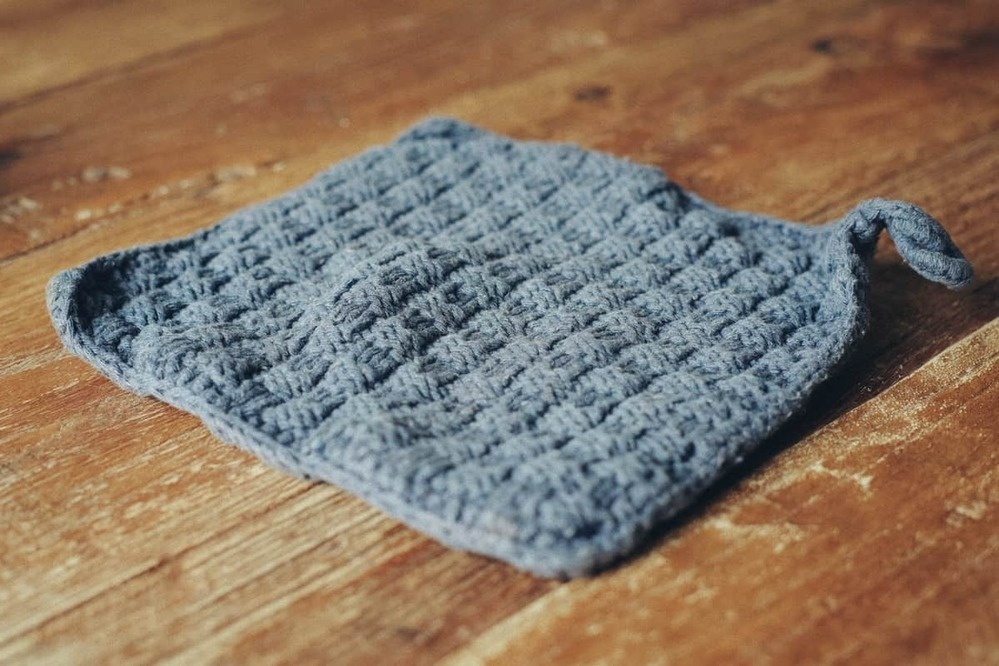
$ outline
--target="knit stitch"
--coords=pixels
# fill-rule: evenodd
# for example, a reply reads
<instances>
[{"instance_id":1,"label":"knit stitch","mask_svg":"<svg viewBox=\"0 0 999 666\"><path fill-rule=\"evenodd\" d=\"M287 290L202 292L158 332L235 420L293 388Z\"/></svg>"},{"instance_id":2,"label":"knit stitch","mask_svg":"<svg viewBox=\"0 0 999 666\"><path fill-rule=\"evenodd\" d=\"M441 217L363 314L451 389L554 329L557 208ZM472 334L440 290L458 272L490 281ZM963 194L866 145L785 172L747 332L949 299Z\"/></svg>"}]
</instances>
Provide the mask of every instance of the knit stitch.
<instances>
[{"instance_id":1,"label":"knit stitch","mask_svg":"<svg viewBox=\"0 0 999 666\"><path fill-rule=\"evenodd\" d=\"M925 277L955 287L969 283L972 269L938 224L914 205L876 199L862 203L839 222L811 227L717 207L669 181L659 169L570 145L515 141L451 119L429 119L392 141L330 168L303 186L183 239L116 252L54 276L47 291L52 320L66 346L126 389L153 396L198 415L213 432L285 471L338 484L445 544L497 557L542 576L574 576L594 571L629 552L656 523L673 516L794 413L862 335L867 319L868 265L880 230L887 228L903 258Z\"/></svg>"}]
</instances>

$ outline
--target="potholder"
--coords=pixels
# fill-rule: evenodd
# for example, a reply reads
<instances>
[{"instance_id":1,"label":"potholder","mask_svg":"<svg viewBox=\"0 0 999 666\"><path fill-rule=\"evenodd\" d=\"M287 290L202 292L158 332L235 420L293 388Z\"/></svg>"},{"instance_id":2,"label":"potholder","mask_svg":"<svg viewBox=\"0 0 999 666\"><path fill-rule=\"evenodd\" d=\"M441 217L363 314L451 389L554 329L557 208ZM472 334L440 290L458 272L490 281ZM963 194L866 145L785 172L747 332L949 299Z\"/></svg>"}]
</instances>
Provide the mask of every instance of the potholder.
<instances>
[{"instance_id":1,"label":"potholder","mask_svg":"<svg viewBox=\"0 0 999 666\"><path fill-rule=\"evenodd\" d=\"M303 186L183 239L116 252L54 276L47 291L52 319L66 346L126 389L154 396L199 416L214 433L285 471L337 484L447 545L497 557L542 576L573 576L593 571L629 551L654 524L675 514L789 417L864 332L869 263L879 231L886 226L903 258L921 275L953 287L969 282L972 269L936 221L911 204L876 199L862 203L838 222L814 228L717 207L674 185L660 170L571 145L515 141L451 119L429 119L411 128L393 142L332 167Z\"/></svg>"}]
</instances>

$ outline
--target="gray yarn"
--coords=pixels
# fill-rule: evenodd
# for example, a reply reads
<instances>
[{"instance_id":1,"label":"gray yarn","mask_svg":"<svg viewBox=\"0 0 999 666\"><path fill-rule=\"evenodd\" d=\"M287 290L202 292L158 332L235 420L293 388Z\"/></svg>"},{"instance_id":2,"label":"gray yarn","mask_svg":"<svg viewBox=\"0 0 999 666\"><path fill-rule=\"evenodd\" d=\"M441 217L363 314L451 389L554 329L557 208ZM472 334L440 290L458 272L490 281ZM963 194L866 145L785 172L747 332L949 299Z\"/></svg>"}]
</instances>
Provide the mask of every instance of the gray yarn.
<instances>
[{"instance_id":1,"label":"gray yarn","mask_svg":"<svg viewBox=\"0 0 999 666\"><path fill-rule=\"evenodd\" d=\"M972 269L939 225L914 205L877 199L865 201L837 223L811 227L719 208L678 187L659 170L570 145L514 141L450 119L429 119L391 142L331 168L300 188L183 239L116 252L54 276L47 291L52 319L66 346L126 389L154 396L199 416L214 433L288 472L338 484L447 545L497 557L542 576L575 576L593 571L630 551L655 524L677 513L797 410L863 333L867 316L868 265L880 230L886 226L902 256L923 276L953 287L969 283Z\"/></svg>"}]
</instances>

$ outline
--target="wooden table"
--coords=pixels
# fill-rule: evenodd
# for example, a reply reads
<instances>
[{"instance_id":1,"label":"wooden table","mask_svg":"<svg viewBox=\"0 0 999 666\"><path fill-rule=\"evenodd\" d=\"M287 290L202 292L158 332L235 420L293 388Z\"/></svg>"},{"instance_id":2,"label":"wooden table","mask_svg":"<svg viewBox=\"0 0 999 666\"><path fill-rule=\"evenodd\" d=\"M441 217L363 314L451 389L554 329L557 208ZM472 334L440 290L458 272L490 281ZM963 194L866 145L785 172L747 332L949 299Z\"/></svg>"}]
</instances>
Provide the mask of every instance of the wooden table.
<instances>
[{"instance_id":1,"label":"wooden table","mask_svg":"<svg viewBox=\"0 0 999 666\"><path fill-rule=\"evenodd\" d=\"M366 2L2 0L0 15L0 663L433 663L466 664L999 663L999 5L992 1L837 2L653 1ZM961 293L928 283L907 268L884 237L873 270L873 328L856 355L795 419L698 507L663 528L643 552L605 575L566 583L537 579L496 561L448 550L331 486L293 480L213 438L193 415L124 392L62 349L46 315L43 284L55 272L116 248L184 235L243 205L278 195L327 165L391 137L430 112L456 116L517 137L569 141L662 166L676 181L724 205L817 223L838 217L861 198L877 195L913 200L940 218L978 270L977 284Z\"/></svg>"}]
</instances>

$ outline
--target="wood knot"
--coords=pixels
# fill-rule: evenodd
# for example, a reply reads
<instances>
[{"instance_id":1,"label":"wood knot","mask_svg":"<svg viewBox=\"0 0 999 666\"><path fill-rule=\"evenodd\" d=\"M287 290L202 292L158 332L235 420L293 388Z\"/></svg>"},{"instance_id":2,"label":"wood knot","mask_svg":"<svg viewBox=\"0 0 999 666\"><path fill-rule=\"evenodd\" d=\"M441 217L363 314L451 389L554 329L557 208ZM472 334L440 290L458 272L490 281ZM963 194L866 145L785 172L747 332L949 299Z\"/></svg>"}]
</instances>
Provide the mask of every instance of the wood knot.
<instances>
[{"instance_id":1,"label":"wood knot","mask_svg":"<svg viewBox=\"0 0 999 666\"><path fill-rule=\"evenodd\" d=\"M576 101L587 102L594 102L602 100L608 97L612 91L612 87L605 85L591 85L578 89L573 96Z\"/></svg>"},{"instance_id":2,"label":"wood knot","mask_svg":"<svg viewBox=\"0 0 999 666\"><path fill-rule=\"evenodd\" d=\"M829 38L821 38L813 41L810 47L812 51L817 52L815 53L829 54L833 52L834 48L833 40Z\"/></svg>"}]
</instances>

